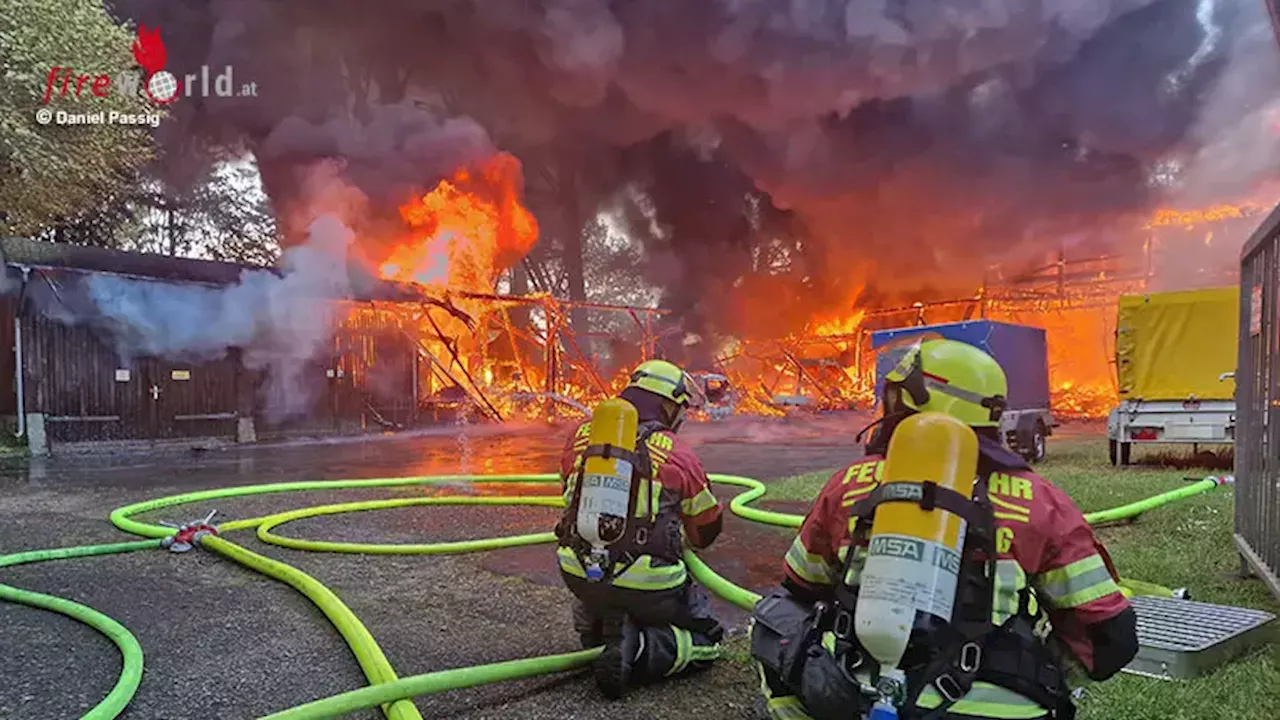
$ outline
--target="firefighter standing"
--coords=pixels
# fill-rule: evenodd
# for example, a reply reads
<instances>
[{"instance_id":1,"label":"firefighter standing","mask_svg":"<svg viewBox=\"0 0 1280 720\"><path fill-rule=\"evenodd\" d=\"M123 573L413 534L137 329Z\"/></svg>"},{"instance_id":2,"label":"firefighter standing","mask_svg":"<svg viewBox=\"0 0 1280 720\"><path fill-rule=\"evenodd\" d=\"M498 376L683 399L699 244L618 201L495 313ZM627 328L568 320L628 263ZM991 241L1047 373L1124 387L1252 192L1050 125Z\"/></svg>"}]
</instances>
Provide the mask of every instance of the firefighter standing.
<instances>
[{"instance_id":1,"label":"firefighter standing","mask_svg":"<svg viewBox=\"0 0 1280 720\"><path fill-rule=\"evenodd\" d=\"M926 613L918 613L902 664L909 688L902 718L1072 718L1075 710L1065 672L1067 664L1083 670L1092 680L1107 680L1137 654L1136 615L1119 589L1108 555L1071 499L1001 445L998 433L1007 390L1006 375L994 359L971 345L935 338L915 344L885 380L882 418L863 459L834 474L823 487L785 558L784 591L761 601L753 619L753 652L758 662L770 717L779 720L861 717L870 710L873 666L851 629L860 573L867 556L867 527L882 494L877 492L889 440L899 422L914 412L943 412L969 425L979 437L978 475L972 504L987 522L970 523L962 561L953 622L943 625Z\"/></svg>"},{"instance_id":2,"label":"firefighter standing","mask_svg":"<svg viewBox=\"0 0 1280 720\"><path fill-rule=\"evenodd\" d=\"M567 508L556 528L559 544L557 555L562 577L575 596L574 623L585 648L606 644L593 669L597 683L606 697L621 698L627 686L706 667L717 657L724 630L711 614L707 595L691 579L681 558L684 541L699 549L709 546L721 531L722 506L712 493L706 474L693 450L676 436L689 408L700 406L702 394L693 379L670 362L655 360L639 365L620 397L635 408L638 424L631 476L629 519L616 518L619 539L608 546L607 555L594 555L579 525L585 457L600 448L590 447L591 423L582 424L568 440L562 459L561 476Z\"/></svg>"}]
</instances>

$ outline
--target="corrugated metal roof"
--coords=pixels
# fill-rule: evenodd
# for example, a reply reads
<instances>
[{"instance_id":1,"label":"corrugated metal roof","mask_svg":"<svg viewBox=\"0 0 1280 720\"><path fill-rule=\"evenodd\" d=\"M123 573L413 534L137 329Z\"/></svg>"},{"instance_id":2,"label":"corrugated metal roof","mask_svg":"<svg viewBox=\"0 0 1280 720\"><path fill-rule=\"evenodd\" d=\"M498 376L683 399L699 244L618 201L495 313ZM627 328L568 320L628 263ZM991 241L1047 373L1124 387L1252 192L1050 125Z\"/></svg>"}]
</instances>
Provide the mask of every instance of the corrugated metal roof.
<instances>
[{"instance_id":1,"label":"corrugated metal roof","mask_svg":"<svg viewBox=\"0 0 1280 720\"><path fill-rule=\"evenodd\" d=\"M215 285L231 285L237 283L245 273L269 273L280 275L279 269L187 258L180 258L150 253L142 253L17 238L0 238L0 261L9 266L64 269L69 271L109 273L176 283L199 283ZM439 302L414 285L377 279L354 263L348 263L351 292L344 300L398 302Z\"/></svg>"}]
</instances>

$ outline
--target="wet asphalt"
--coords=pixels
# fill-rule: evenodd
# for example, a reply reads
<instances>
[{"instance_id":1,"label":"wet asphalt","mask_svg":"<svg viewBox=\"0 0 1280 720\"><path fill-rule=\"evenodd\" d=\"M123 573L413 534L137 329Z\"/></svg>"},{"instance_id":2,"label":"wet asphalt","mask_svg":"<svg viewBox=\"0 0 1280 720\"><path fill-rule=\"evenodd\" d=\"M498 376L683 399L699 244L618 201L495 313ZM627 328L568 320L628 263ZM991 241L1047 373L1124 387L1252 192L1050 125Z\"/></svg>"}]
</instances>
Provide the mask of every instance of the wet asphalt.
<instances>
[{"instance_id":1,"label":"wet asphalt","mask_svg":"<svg viewBox=\"0 0 1280 720\"><path fill-rule=\"evenodd\" d=\"M0 569L0 582L84 603L120 621L138 637L146 657L145 678L123 718L252 718L366 684L344 641L310 602L285 585L202 550L179 555L157 550ZM0 466L0 553L130 540L106 520L111 509L141 500L200 489L286 481L459 473L480 474L553 472L566 428L462 429L406 437L351 439L200 451L101 454L6 462ZM400 676L576 650L567 592L560 584L550 546L530 546L476 554L445 556L371 556L303 553L260 543L250 532L227 535L247 548L296 566L328 585L362 619ZM637 690L620 703L605 703L584 673L569 673L418 698L415 703L425 718L609 718L763 718L754 672L744 663L727 660L702 675ZM76 718L107 694L120 671L119 653L106 638L62 615L0 602L0 719ZM696 447L708 471L770 479L839 466L860 454L853 437L865 417L838 415L815 420L750 421L738 418L689 427L683 435ZM312 518L289 524L281 534L317 539L399 543L470 539L550 530L557 512L549 508L425 507ZM721 538L703 557L727 578L758 591L775 584L791 531L751 524L731 517ZM188 521L216 508L220 522L317 504L424 494L422 487L272 494L194 504L143 518ZM740 635L746 614L716 600L722 619ZM719 493L726 501L737 489L724 487ZM349 717L381 718L375 710ZM782 509L803 512L803 504L792 503Z\"/></svg>"}]
</instances>

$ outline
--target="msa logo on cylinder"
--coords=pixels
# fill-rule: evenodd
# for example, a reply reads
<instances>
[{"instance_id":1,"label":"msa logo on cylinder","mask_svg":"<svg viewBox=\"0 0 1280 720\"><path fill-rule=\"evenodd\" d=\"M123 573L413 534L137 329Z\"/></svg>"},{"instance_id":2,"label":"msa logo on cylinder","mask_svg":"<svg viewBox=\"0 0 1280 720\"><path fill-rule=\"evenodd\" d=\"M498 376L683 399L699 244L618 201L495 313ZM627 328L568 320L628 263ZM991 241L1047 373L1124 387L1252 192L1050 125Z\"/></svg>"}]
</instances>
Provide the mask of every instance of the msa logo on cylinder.
<instances>
[{"instance_id":1,"label":"msa logo on cylinder","mask_svg":"<svg viewBox=\"0 0 1280 720\"><path fill-rule=\"evenodd\" d=\"M895 482L883 485L881 491L884 500L896 500L919 501L923 498L923 489L920 484Z\"/></svg>"},{"instance_id":2,"label":"msa logo on cylinder","mask_svg":"<svg viewBox=\"0 0 1280 720\"><path fill-rule=\"evenodd\" d=\"M897 536L880 535L871 538L869 546L869 556L885 555L918 561L924 561L925 542L912 538Z\"/></svg>"},{"instance_id":3,"label":"msa logo on cylinder","mask_svg":"<svg viewBox=\"0 0 1280 720\"><path fill-rule=\"evenodd\" d=\"M960 569L960 555L943 546L910 537L887 535L878 535L870 539L868 556L889 556L923 563L927 562L951 573L958 574ZM931 559L927 553L931 546L933 551Z\"/></svg>"}]
</instances>

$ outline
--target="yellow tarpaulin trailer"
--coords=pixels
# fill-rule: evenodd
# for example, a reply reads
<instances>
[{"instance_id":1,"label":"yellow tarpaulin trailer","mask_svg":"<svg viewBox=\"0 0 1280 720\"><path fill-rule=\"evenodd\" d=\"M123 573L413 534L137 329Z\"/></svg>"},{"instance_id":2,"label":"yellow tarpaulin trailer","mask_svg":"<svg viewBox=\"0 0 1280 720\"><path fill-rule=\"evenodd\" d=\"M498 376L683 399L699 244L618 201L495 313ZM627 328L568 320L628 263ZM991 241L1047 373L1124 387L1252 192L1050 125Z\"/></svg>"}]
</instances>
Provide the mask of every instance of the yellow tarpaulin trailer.
<instances>
[{"instance_id":1,"label":"yellow tarpaulin trailer","mask_svg":"<svg viewBox=\"0 0 1280 720\"><path fill-rule=\"evenodd\" d=\"M1119 299L1116 348L1119 395L1123 400L1233 400L1235 391L1234 379L1220 380L1223 373L1235 373L1237 358L1237 332L1239 324L1239 288L1229 287L1200 290L1123 296Z\"/></svg>"}]
</instances>

